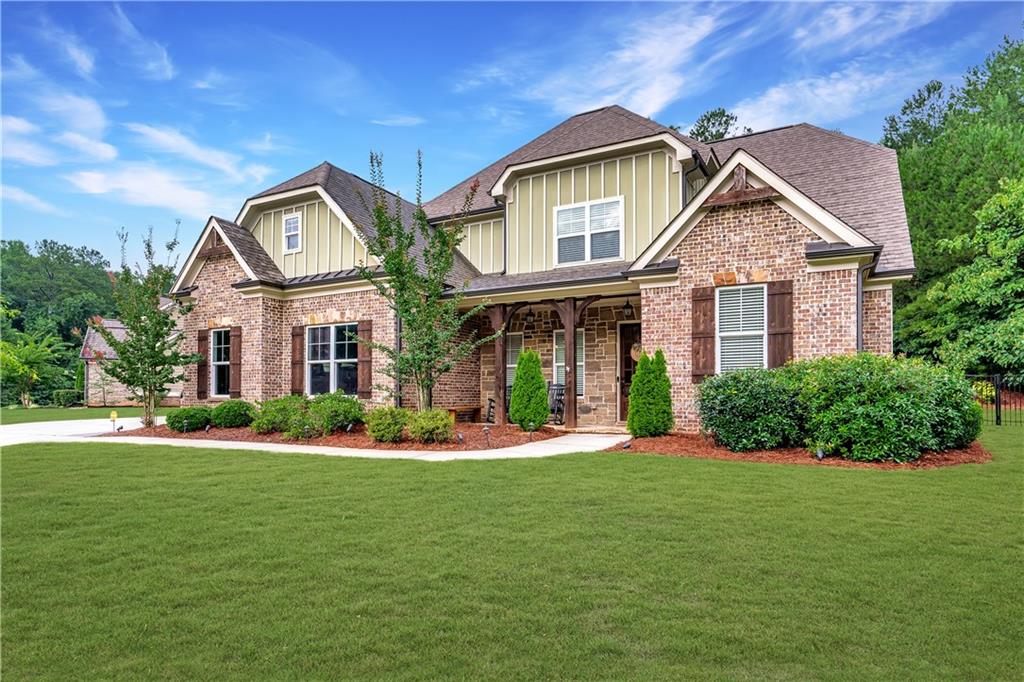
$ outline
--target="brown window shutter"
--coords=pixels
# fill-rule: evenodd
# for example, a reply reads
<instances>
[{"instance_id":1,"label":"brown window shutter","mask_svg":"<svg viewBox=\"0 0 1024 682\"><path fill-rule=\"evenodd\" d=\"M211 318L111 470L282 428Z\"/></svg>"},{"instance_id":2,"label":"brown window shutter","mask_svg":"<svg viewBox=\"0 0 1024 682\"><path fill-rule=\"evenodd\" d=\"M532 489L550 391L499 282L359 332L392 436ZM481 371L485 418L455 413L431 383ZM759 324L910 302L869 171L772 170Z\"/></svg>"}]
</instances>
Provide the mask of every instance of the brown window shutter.
<instances>
[{"instance_id":1,"label":"brown window shutter","mask_svg":"<svg viewBox=\"0 0 1024 682\"><path fill-rule=\"evenodd\" d=\"M768 302L768 367L772 368L781 366L793 358L793 280L770 281L767 286Z\"/></svg>"},{"instance_id":2,"label":"brown window shutter","mask_svg":"<svg viewBox=\"0 0 1024 682\"><path fill-rule=\"evenodd\" d=\"M695 287L692 291L692 379L693 383L699 383L707 376L715 374L715 287Z\"/></svg>"},{"instance_id":3,"label":"brown window shutter","mask_svg":"<svg viewBox=\"0 0 1024 682\"><path fill-rule=\"evenodd\" d=\"M301 325L296 325L292 327L291 340L291 394L300 395L304 394L305 374L305 326Z\"/></svg>"},{"instance_id":4,"label":"brown window shutter","mask_svg":"<svg viewBox=\"0 0 1024 682\"><path fill-rule=\"evenodd\" d=\"M196 393L197 399L206 399L208 395L209 371L208 357L209 353L209 330L199 330L197 333L197 352L202 356L197 366L197 372Z\"/></svg>"},{"instance_id":5,"label":"brown window shutter","mask_svg":"<svg viewBox=\"0 0 1024 682\"><path fill-rule=\"evenodd\" d=\"M229 398L241 398L241 367L242 349L241 345L242 335L242 331L240 326L235 326L230 328L229 337Z\"/></svg>"},{"instance_id":6,"label":"brown window shutter","mask_svg":"<svg viewBox=\"0 0 1024 682\"><path fill-rule=\"evenodd\" d=\"M360 320L357 325L357 336L365 342L358 344L357 353L357 398L368 399L372 397L372 348L366 344L372 341L372 320Z\"/></svg>"}]
</instances>

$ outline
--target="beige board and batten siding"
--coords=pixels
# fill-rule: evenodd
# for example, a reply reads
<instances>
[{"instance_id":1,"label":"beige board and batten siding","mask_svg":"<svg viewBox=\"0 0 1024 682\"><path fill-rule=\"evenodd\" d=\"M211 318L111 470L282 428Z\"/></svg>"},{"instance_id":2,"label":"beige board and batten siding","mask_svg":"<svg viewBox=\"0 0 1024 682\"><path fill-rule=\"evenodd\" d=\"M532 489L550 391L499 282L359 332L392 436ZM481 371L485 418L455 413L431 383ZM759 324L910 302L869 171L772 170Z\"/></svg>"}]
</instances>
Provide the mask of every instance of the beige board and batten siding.
<instances>
[{"instance_id":1,"label":"beige board and batten siding","mask_svg":"<svg viewBox=\"0 0 1024 682\"><path fill-rule=\"evenodd\" d=\"M286 277L292 277L350 269L365 261L367 254L366 248L323 200L310 200L257 213L245 221L246 225L278 266ZM283 219L285 215L298 212L302 215L301 248L298 252L285 254L283 240Z\"/></svg>"},{"instance_id":2,"label":"beige board and batten siding","mask_svg":"<svg viewBox=\"0 0 1024 682\"><path fill-rule=\"evenodd\" d=\"M462 242L459 247L460 251L479 270L484 274L497 273L502 271L504 267L504 244L503 215L499 213L481 220L474 220L465 224Z\"/></svg>"},{"instance_id":3,"label":"beige board and batten siding","mask_svg":"<svg viewBox=\"0 0 1024 682\"><path fill-rule=\"evenodd\" d=\"M508 274L515 274L548 270L555 266L553 249L554 207L594 200L622 196L624 201L624 262L634 260L681 208L682 175L671 155L663 151L650 151L551 171L517 179L510 192L512 200L507 209L509 246L508 253Z\"/></svg>"}]
</instances>

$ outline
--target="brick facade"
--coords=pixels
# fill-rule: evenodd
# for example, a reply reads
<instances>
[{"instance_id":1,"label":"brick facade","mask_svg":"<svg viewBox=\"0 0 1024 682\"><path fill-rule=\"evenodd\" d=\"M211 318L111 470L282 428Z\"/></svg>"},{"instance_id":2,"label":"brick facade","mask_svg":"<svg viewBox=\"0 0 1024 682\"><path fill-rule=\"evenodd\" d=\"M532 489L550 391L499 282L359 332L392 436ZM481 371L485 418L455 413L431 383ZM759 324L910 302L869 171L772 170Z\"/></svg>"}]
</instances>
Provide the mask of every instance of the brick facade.
<instances>
[{"instance_id":1,"label":"brick facade","mask_svg":"<svg viewBox=\"0 0 1024 682\"><path fill-rule=\"evenodd\" d=\"M893 351L893 305L892 290L891 285L878 289L868 289L863 292L863 324L862 328L863 350L880 355L891 355Z\"/></svg>"}]
</instances>

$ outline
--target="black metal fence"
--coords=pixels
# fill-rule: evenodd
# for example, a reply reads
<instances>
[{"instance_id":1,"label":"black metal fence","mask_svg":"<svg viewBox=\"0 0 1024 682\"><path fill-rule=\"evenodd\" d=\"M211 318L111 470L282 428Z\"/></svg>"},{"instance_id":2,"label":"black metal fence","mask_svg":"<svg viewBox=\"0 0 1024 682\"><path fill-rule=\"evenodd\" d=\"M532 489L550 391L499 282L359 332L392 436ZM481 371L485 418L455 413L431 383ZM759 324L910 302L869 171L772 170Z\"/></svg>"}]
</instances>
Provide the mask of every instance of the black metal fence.
<instances>
[{"instance_id":1,"label":"black metal fence","mask_svg":"<svg viewBox=\"0 0 1024 682\"><path fill-rule=\"evenodd\" d=\"M966 375L972 383L972 387L976 398L983 408L984 415L983 419L984 423L993 424L997 426L1006 425L1024 425L1024 386L1012 385L1007 385L1000 374L992 375Z\"/></svg>"}]
</instances>

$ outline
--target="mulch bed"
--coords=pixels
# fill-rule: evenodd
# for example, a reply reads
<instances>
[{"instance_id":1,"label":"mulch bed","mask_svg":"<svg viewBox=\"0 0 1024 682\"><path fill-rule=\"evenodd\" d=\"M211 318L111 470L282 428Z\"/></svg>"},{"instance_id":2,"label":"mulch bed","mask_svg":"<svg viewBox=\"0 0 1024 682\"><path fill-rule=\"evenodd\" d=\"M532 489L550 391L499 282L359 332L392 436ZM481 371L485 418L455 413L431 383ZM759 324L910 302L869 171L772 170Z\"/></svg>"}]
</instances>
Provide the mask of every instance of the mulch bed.
<instances>
[{"instance_id":1,"label":"mulch bed","mask_svg":"<svg viewBox=\"0 0 1024 682\"><path fill-rule=\"evenodd\" d=\"M463 435L463 442L427 444L407 440L397 443L377 443L367 435L363 426L358 426L350 433L339 433L326 437L316 437L308 439L290 439L279 433L258 434L247 428L223 428L211 427L209 431L199 431L184 433L173 431L164 425L151 428L142 428L107 435L231 441L261 443L304 444L350 448L388 450L431 450L448 451L493 449L521 445L531 441L530 435L515 425L504 426L458 423L454 431ZM536 442L565 434L551 427L543 427L533 434L532 441ZM489 436L484 432L484 428L489 428Z\"/></svg>"},{"instance_id":2,"label":"mulch bed","mask_svg":"<svg viewBox=\"0 0 1024 682\"><path fill-rule=\"evenodd\" d=\"M714 459L757 462L891 470L924 469L971 463L985 463L991 461L992 455L976 441L964 449L941 452L926 452L917 461L908 463L882 462L857 462L834 457L827 457L819 462L809 450L797 448L755 451L736 453L715 444L709 439L693 434L673 434L659 437L632 439L630 447L626 452L684 457L694 457ZM621 444L607 451L623 451Z\"/></svg>"}]
</instances>

